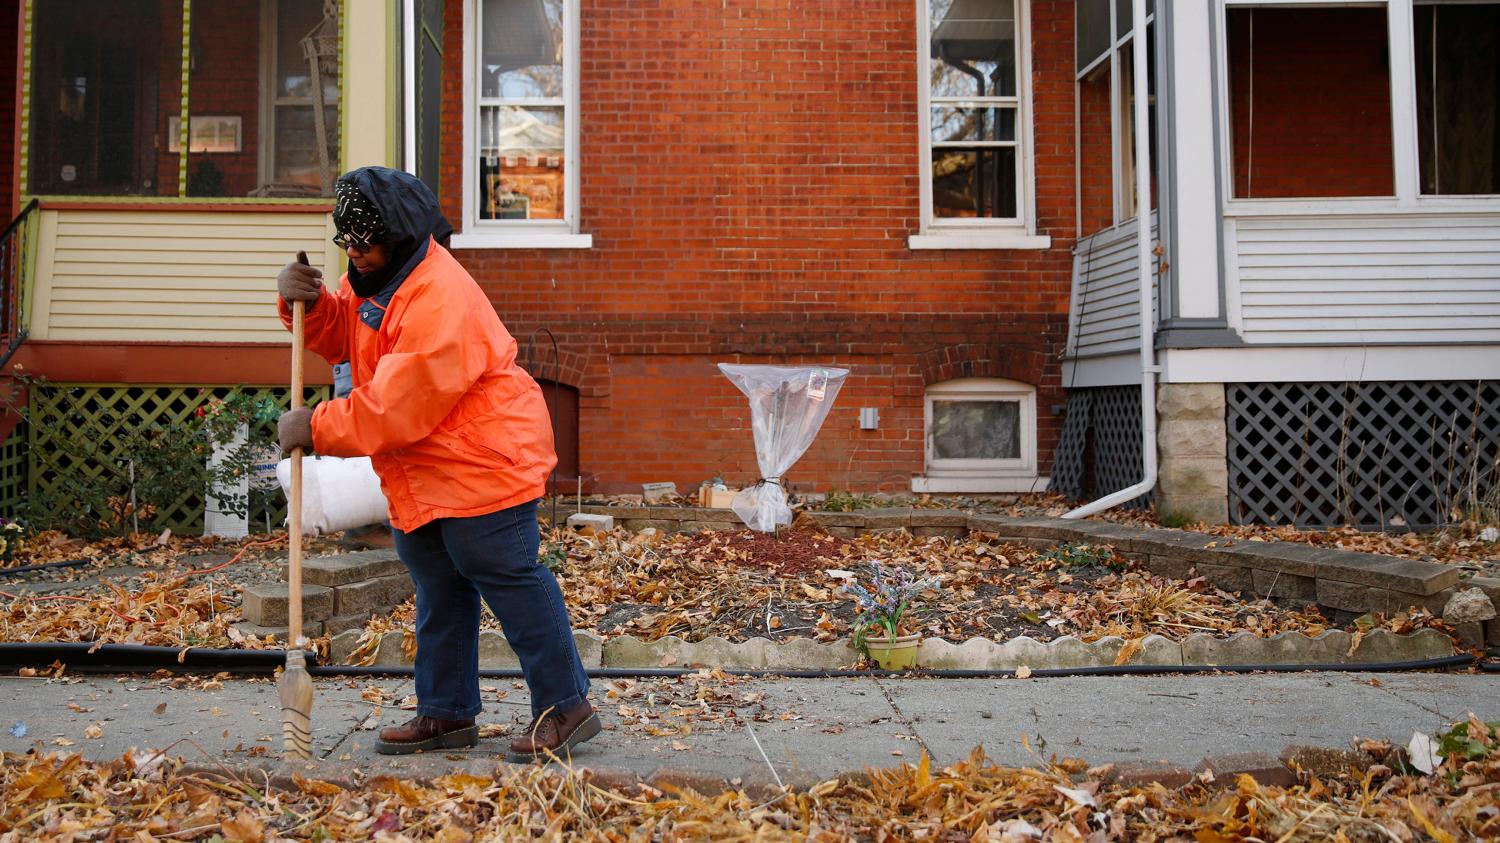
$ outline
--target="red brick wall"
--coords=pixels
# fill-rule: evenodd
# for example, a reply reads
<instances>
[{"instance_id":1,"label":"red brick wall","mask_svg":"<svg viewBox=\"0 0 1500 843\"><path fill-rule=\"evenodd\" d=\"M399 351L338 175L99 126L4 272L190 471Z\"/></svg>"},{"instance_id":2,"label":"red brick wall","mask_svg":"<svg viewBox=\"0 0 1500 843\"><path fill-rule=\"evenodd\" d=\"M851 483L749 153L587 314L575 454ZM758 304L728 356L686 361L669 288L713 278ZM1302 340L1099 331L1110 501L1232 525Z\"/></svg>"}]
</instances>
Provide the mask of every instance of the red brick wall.
<instances>
[{"instance_id":1,"label":"red brick wall","mask_svg":"<svg viewBox=\"0 0 1500 843\"><path fill-rule=\"evenodd\" d=\"M1094 76L1079 83L1080 127L1079 156L1082 175L1082 220L1084 234L1093 234L1114 224L1113 192L1113 151L1111 89L1110 72L1106 66Z\"/></svg>"},{"instance_id":2,"label":"red brick wall","mask_svg":"<svg viewBox=\"0 0 1500 843\"><path fill-rule=\"evenodd\" d=\"M545 325L563 348L565 382L580 387L581 469L605 489L626 490L644 481L673 480L682 488L719 474L734 485L757 479L746 401L715 368L716 362L815 363L850 367L853 372L815 444L787 478L799 487L907 490L923 466L923 390L928 383L959 376L1006 377L1037 385L1041 468L1048 472L1061 420L1050 409L1063 401L1057 359L1065 340L1074 212L1073 4L1064 0L1034 0L1032 14L1037 209L1040 232L1054 237L1051 251L910 251L905 239L920 227L915 4L875 0L734 0L711 4L690 0L582 0L581 223L595 245L588 251L460 251L518 340ZM441 192L450 219L461 220L461 1L448 0ZM880 408L880 430L859 431L856 417L862 405Z\"/></svg>"},{"instance_id":3,"label":"red brick wall","mask_svg":"<svg viewBox=\"0 0 1500 843\"><path fill-rule=\"evenodd\" d=\"M1235 191L1237 197L1389 196L1394 194L1392 135L1386 16L1384 8L1292 9L1230 9L1228 25Z\"/></svg>"}]
</instances>

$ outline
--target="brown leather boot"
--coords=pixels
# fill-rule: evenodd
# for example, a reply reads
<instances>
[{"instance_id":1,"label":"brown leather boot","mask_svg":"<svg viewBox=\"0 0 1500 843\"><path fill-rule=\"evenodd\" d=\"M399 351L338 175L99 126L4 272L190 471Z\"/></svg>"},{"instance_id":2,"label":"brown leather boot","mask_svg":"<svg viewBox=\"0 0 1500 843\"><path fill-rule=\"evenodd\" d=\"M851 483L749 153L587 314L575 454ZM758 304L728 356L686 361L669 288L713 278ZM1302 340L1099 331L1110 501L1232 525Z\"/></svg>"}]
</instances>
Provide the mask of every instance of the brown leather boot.
<instances>
[{"instance_id":1,"label":"brown leather boot","mask_svg":"<svg viewBox=\"0 0 1500 843\"><path fill-rule=\"evenodd\" d=\"M601 724L591 705L585 701L579 705L566 711L549 711L534 719L524 732L512 739L507 757L509 761L522 763L537 760L545 760L549 753L560 753L590 739L600 732Z\"/></svg>"},{"instance_id":2,"label":"brown leather boot","mask_svg":"<svg viewBox=\"0 0 1500 843\"><path fill-rule=\"evenodd\" d=\"M390 755L407 754L437 749L474 747L478 739L478 731L474 719L456 720L446 720L418 715L400 726L388 727L381 730L375 748L377 753Z\"/></svg>"}]
</instances>

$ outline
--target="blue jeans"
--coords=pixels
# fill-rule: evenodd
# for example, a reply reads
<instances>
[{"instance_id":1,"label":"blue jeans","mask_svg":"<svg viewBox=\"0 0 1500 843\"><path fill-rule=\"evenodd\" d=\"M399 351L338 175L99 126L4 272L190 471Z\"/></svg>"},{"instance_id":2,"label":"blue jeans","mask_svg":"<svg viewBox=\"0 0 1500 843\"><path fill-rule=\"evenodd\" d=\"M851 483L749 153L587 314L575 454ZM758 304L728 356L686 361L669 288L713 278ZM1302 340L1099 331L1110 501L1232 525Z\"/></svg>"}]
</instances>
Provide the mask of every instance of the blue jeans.
<instances>
[{"instance_id":1,"label":"blue jeans","mask_svg":"<svg viewBox=\"0 0 1500 843\"><path fill-rule=\"evenodd\" d=\"M478 639L481 595L502 625L505 636L518 657L530 692L533 716L553 707L561 712L586 701L588 679L576 649L562 593L552 573L538 561L539 537L536 501L486 515L435 520L410 532L392 530L397 552L415 580L418 648L415 667L418 714L448 720L472 719L481 712L478 675Z\"/></svg>"}]
</instances>

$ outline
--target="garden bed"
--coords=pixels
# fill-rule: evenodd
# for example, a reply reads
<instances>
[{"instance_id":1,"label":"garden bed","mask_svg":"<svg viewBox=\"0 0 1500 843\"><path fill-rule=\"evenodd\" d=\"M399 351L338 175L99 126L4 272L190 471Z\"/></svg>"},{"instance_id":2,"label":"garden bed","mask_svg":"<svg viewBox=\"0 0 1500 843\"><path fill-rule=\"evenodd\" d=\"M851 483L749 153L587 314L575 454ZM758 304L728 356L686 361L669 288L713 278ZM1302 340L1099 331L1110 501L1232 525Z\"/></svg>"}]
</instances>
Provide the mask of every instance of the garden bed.
<instances>
[{"instance_id":1,"label":"garden bed","mask_svg":"<svg viewBox=\"0 0 1500 843\"><path fill-rule=\"evenodd\" d=\"M542 556L554 562L574 621L595 664L683 665L719 661L736 666L848 666L858 658L848 647L856 605L841 589L851 576L868 580L875 566L904 568L938 581L912 609L910 627L928 637L924 658L930 666L1066 666L1134 661L1167 664L1266 660L1247 649L1243 639L1275 643L1266 653L1306 650L1300 661L1379 660L1392 649L1382 641L1426 629L1445 636L1453 631L1427 611L1373 614L1339 625L1313 605L1289 599L1258 599L1218 587L1205 576L1173 577L1152 572L1142 555L1102 541L1090 544L1004 538L990 531L962 529L963 536L919 535L907 527L879 527L847 537L810 527L768 536L741 531L668 534L651 528L586 535L562 530L549 535ZM230 563L232 547L137 550L138 571L117 581L97 577L68 584L67 592L12 599L0 609L0 641L98 641L175 646L268 648L277 642L239 628L238 590L282 579L279 546L264 542L241 545L245 553ZM414 614L410 601L355 631L317 642L325 655L378 664L410 663ZM508 653L493 618L484 617L492 667L505 663ZM1422 655L1435 655L1432 637L1423 640ZM1213 651L1205 641L1240 643ZM1366 635L1373 650L1355 654ZM322 541L321 552L339 549L335 542ZM897 518L887 511L864 519Z\"/></svg>"}]
</instances>

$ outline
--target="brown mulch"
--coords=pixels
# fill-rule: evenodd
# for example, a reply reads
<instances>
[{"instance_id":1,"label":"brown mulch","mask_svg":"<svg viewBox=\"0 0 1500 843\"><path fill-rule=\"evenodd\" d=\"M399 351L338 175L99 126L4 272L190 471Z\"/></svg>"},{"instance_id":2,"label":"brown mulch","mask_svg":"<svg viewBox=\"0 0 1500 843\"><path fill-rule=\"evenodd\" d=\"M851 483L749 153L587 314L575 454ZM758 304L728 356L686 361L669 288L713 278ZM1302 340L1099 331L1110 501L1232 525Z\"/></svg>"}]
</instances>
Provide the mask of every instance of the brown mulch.
<instances>
[{"instance_id":1,"label":"brown mulch","mask_svg":"<svg viewBox=\"0 0 1500 843\"><path fill-rule=\"evenodd\" d=\"M848 556L852 548L851 543L824 534L788 530L775 534L747 531L737 532L709 532L693 535L670 547L671 553L703 558L716 559L736 566L763 570L785 576L801 574L836 566L838 561Z\"/></svg>"}]
</instances>

